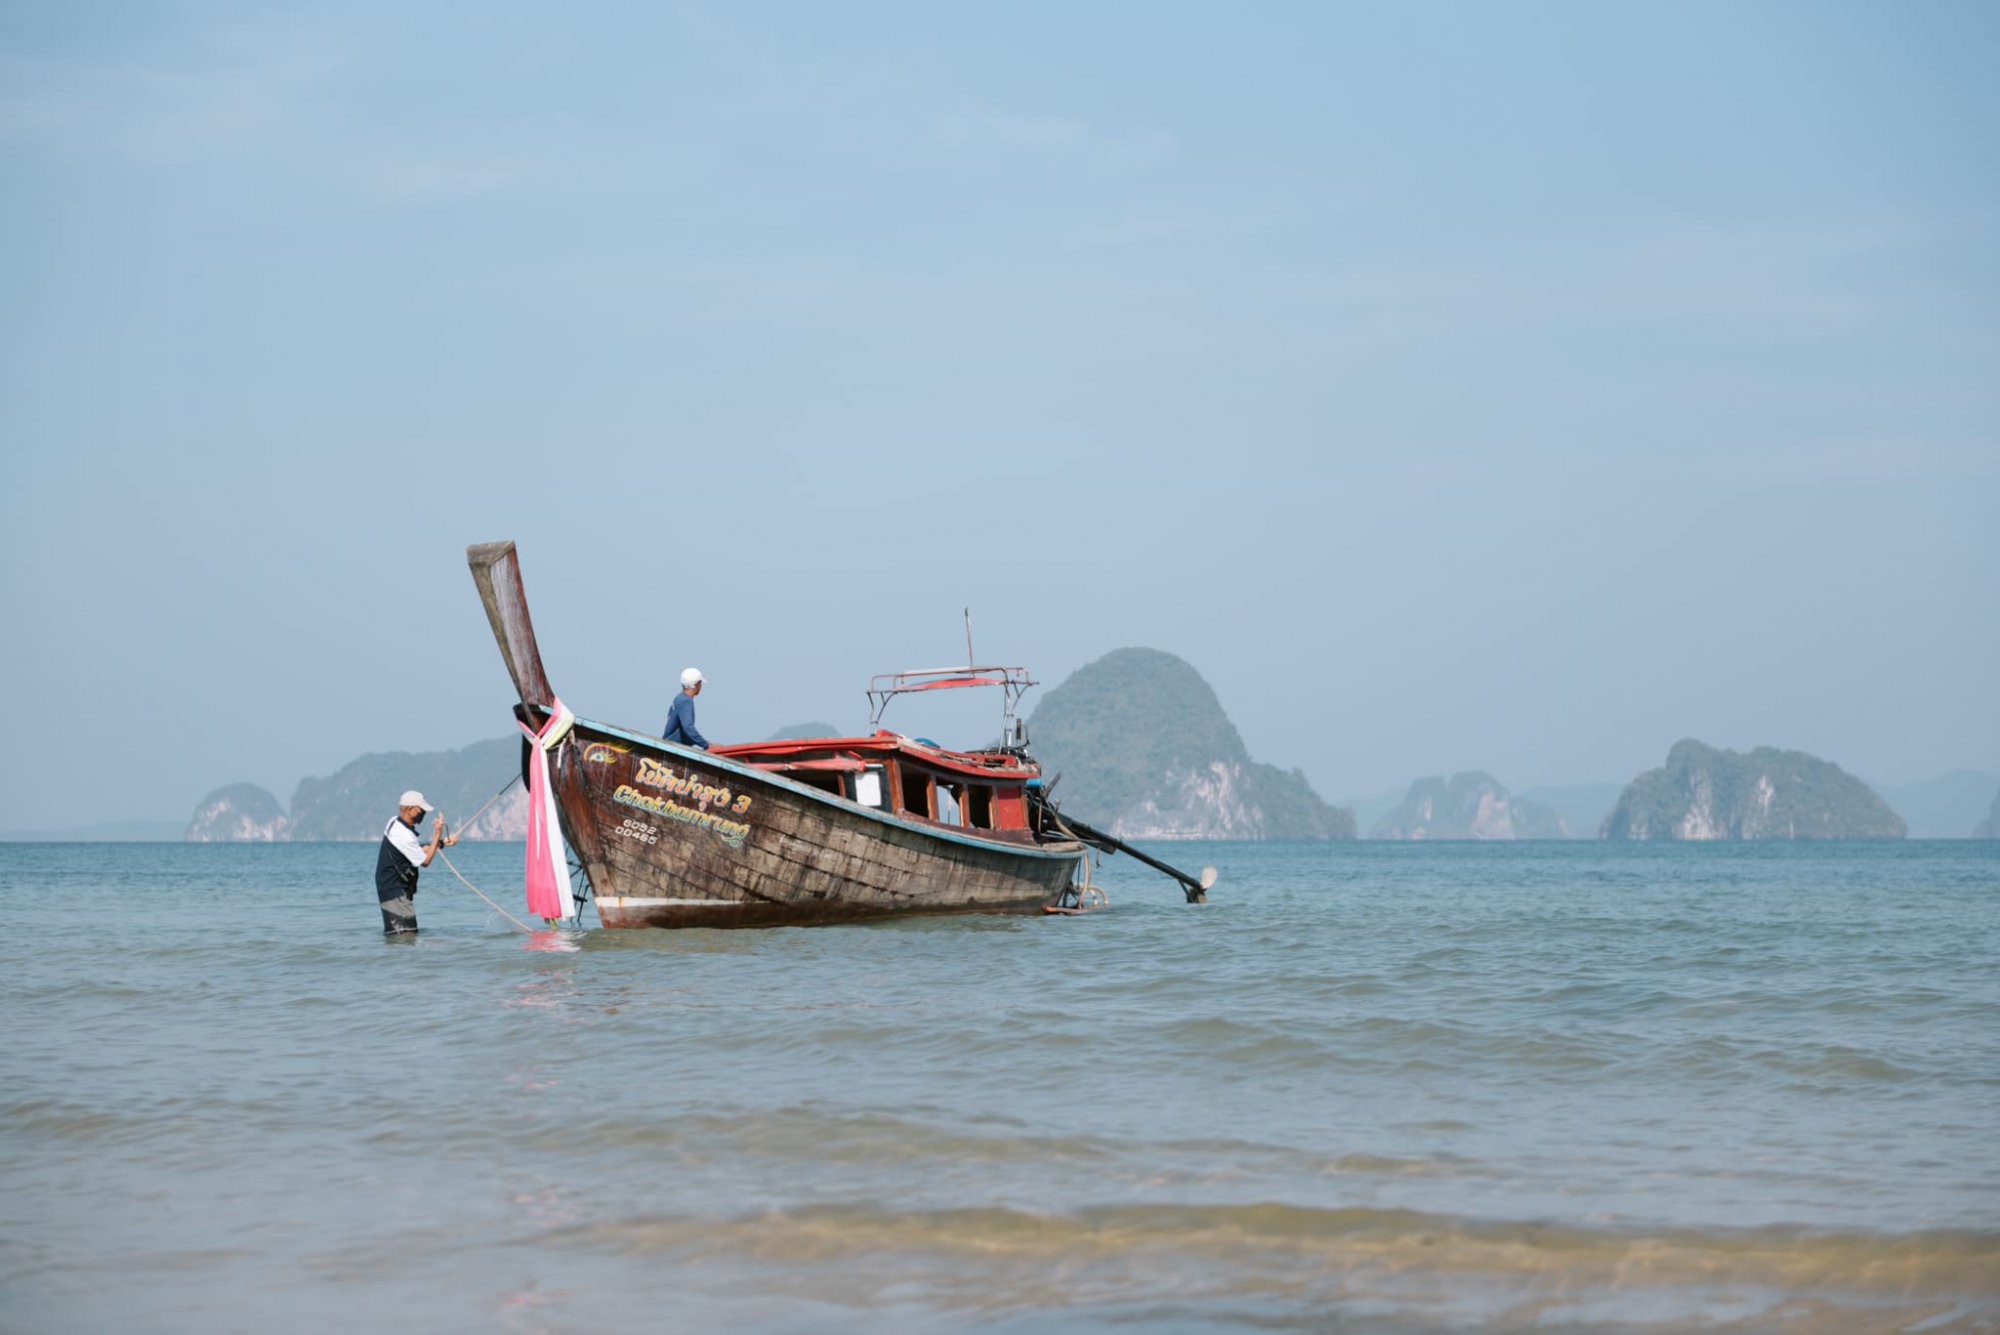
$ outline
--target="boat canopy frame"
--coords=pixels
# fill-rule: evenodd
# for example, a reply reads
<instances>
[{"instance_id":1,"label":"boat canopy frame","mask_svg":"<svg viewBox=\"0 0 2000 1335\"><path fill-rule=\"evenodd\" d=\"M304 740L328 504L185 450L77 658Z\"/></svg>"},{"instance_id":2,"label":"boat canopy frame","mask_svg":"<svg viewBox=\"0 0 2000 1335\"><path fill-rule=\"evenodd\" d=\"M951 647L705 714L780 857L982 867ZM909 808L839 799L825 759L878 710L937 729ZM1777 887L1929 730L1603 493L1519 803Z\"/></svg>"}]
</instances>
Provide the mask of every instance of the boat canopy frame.
<instances>
[{"instance_id":1,"label":"boat canopy frame","mask_svg":"<svg viewBox=\"0 0 2000 1335\"><path fill-rule=\"evenodd\" d=\"M1025 667L964 665L946 668L918 669L874 675L866 692L871 703L870 727L880 729L883 715L890 701L900 695L943 689L998 687L1002 694L1002 746L1006 749L1022 749L1026 745L1025 729L1017 718L1017 706L1027 690L1037 685Z\"/></svg>"}]
</instances>

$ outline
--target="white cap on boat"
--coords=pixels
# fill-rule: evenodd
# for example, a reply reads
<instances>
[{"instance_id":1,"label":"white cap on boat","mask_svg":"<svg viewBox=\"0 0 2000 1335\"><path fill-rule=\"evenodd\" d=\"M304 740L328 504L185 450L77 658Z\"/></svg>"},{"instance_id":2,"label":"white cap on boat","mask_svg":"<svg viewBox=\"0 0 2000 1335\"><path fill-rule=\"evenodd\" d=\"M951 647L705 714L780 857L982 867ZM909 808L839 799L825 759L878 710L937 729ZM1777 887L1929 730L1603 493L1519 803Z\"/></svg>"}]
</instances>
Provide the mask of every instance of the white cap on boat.
<instances>
[{"instance_id":1,"label":"white cap on boat","mask_svg":"<svg viewBox=\"0 0 2000 1335\"><path fill-rule=\"evenodd\" d=\"M418 807L427 813L436 809L428 802L418 790L409 790L404 792L399 800L399 807Z\"/></svg>"},{"instance_id":2,"label":"white cap on boat","mask_svg":"<svg viewBox=\"0 0 2000 1335\"><path fill-rule=\"evenodd\" d=\"M683 670L680 676L681 684L685 689L705 680L699 669L691 666Z\"/></svg>"}]
</instances>

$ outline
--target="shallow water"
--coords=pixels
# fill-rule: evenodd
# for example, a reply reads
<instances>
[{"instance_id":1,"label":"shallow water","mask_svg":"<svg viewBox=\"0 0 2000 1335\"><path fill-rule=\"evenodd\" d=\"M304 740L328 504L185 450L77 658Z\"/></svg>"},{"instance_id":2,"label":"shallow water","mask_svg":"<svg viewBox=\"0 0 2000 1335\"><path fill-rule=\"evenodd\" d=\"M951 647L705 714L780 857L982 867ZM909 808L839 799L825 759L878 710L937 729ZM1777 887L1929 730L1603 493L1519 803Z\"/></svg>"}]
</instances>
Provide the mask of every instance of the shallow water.
<instances>
[{"instance_id":1,"label":"shallow water","mask_svg":"<svg viewBox=\"0 0 2000 1335\"><path fill-rule=\"evenodd\" d=\"M608 1331L658 1327L869 1330L1162 1328L2000 1330L2000 844L1824 845L1163 845L1171 861L1223 869L1206 907L1124 858L1103 866L1113 908L1080 919L964 918L744 932L520 933L438 866L424 874L420 940L385 943L372 900L373 845L0 845L6 1056L0 1060L0 1328ZM519 915L520 846L462 844L452 855L466 876Z\"/></svg>"}]
</instances>

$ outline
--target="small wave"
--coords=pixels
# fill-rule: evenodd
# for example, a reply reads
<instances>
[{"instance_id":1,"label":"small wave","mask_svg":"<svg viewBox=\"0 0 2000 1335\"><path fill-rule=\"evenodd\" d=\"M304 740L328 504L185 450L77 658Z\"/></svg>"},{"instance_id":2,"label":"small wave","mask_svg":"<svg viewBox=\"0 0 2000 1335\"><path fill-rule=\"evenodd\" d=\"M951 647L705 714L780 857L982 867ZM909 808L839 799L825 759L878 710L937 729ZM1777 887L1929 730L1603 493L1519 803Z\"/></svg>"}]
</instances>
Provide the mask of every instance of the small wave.
<instances>
[{"instance_id":1,"label":"small wave","mask_svg":"<svg viewBox=\"0 0 2000 1335\"><path fill-rule=\"evenodd\" d=\"M746 1215L731 1219L655 1216L603 1221L550 1231L543 1239L552 1245L605 1254L667 1256L732 1271L750 1265L761 1280L861 1306L917 1297L936 1305L993 1311L1125 1302L1168 1294L1186 1302L1261 1301L1325 1311L1448 1293L1481 1307L1473 1316L1530 1319L1611 1308L1638 1293L1654 1295L1642 1307L1691 1315L1762 1292L1767 1302L1880 1311L1888 1304L1909 1320L1951 1311L2000 1312L2000 1234L1944 1230L1897 1235L1817 1232L1799 1228L1722 1231L1623 1230L1519 1221L1468 1220L1401 1210L1310 1208L1274 1203L1226 1206L1129 1205L1050 1215L1002 1207L906 1211L861 1203Z\"/></svg>"},{"instance_id":2,"label":"small wave","mask_svg":"<svg viewBox=\"0 0 2000 1335\"><path fill-rule=\"evenodd\" d=\"M1493 1167L1454 1155L1419 1157L1358 1153L1336 1155L1221 1136L1145 1141L1095 1134L1086 1127L1060 1129L1025 1125L996 1117L983 1126L949 1126L883 1113L832 1115L803 1107L775 1113L683 1115L661 1121L604 1116L573 1121L569 1131L580 1147L622 1153L641 1147L652 1153L706 1158L743 1155L810 1166L851 1165L877 1173L912 1164L932 1164L942 1171L961 1172L969 1165L1035 1165L1062 1171L1084 1168L1115 1175L1123 1165L1130 1179L1212 1178L1248 1175L1294 1179L1338 1177L1491 1177Z\"/></svg>"}]
</instances>

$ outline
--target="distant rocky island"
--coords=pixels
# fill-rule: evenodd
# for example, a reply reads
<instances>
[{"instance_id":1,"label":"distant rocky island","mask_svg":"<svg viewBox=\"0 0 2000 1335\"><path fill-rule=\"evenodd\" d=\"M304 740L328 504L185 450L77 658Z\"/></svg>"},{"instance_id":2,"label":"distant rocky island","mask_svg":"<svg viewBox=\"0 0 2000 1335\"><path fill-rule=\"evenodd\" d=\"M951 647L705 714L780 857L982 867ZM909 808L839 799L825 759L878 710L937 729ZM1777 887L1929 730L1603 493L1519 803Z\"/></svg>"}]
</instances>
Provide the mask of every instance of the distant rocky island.
<instances>
[{"instance_id":1,"label":"distant rocky island","mask_svg":"<svg viewBox=\"0 0 2000 1335\"><path fill-rule=\"evenodd\" d=\"M1354 813L1323 802L1300 773L1253 762L1209 685L1184 660L1154 649L1120 649L1081 669L1045 696L1029 721L1031 744L1049 776L1064 775L1057 798L1080 818L1128 838L1354 839ZM327 777L301 780L288 808L266 789L242 782L217 789L200 802L184 836L189 841L374 840L394 813L394 800L406 787L420 789L468 839L525 838L527 796L517 784L471 825L464 824L520 771L519 737L493 739L450 752L366 754ZM774 738L840 735L832 724L807 722L779 730Z\"/></svg>"},{"instance_id":2,"label":"distant rocky island","mask_svg":"<svg viewBox=\"0 0 2000 1335\"><path fill-rule=\"evenodd\" d=\"M1984 821L1974 828L1971 837L1979 839L2000 839L2000 793L1996 793L1990 813Z\"/></svg>"},{"instance_id":3,"label":"distant rocky island","mask_svg":"<svg viewBox=\"0 0 2000 1335\"><path fill-rule=\"evenodd\" d=\"M822 722L809 722L786 726L779 729L766 738L767 741L780 741L798 739L807 739L850 735L833 724Z\"/></svg>"},{"instance_id":4,"label":"distant rocky island","mask_svg":"<svg viewBox=\"0 0 2000 1335\"><path fill-rule=\"evenodd\" d=\"M337 841L378 839L395 810L395 800L407 788L417 788L442 812L461 836L476 839L524 839L527 805L525 790L517 783L473 821L475 814L520 772L519 736L479 742L457 750L423 753L371 753L348 763L332 776L303 778L296 788L288 811L270 791L249 783L231 784L207 795L198 806L184 836L190 842L249 841Z\"/></svg>"},{"instance_id":5,"label":"distant rocky island","mask_svg":"<svg viewBox=\"0 0 2000 1335\"><path fill-rule=\"evenodd\" d=\"M1051 781L1061 776L1055 798L1076 816L1126 839L1355 839L1355 815L1322 801L1302 774L1254 761L1210 686L1191 665L1171 654L1148 648L1122 648L1082 667L1044 697L1028 719L1030 746Z\"/></svg>"},{"instance_id":6,"label":"distant rocky island","mask_svg":"<svg viewBox=\"0 0 2000 1335\"><path fill-rule=\"evenodd\" d=\"M284 807L275 795L253 783L234 783L211 792L198 804L184 837L190 842L270 841L290 838L290 822Z\"/></svg>"},{"instance_id":7,"label":"distant rocky island","mask_svg":"<svg viewBox=\"0 0 2000 1335\"><path fill-rule=\"evenodd\" d=\"M1473 771L1416 780L1401 804L1375 822L1367 834L1370 839L1403 840L1486 840L1565 839L1573 836L1563 818L1548 806L1510 794L1506 787L1484 772Z\"/></svg>"},{"instance_id":8,"label":"distant rocky island","mask_svg":"<svg viewBox=\"0 0 2000 1335\"><path fill-rule=\"evenodd\" d=\"M1600 833L1610 840L1902 839L1906 834L1905 822L1864 783L1832 763L1800 752L1761 747L1745 753L1714 748L1689 738L1673 745L1663 767L1644 773L1627 786Z\"/></svg>"}]
</instances>

